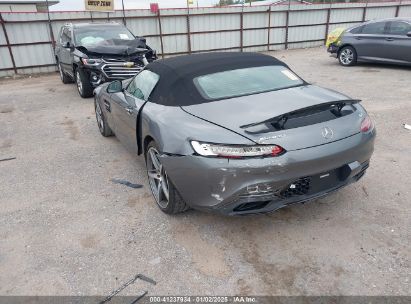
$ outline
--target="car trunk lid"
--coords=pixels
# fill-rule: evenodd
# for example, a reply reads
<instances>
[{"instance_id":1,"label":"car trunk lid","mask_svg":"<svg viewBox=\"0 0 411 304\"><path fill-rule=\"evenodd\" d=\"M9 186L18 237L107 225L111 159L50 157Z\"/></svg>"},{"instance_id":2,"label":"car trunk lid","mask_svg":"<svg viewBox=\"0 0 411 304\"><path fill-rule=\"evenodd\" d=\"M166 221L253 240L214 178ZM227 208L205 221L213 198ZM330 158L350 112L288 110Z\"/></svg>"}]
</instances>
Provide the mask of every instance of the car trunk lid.
<instances>
[{"instance_id":1,"label":"car trunk lid","mask_svg":"<svg viewBox=\"0 0 411 304\"><path fill-rule=\"evenodd\" d=\"M187 112L197 117L208 121L246 137L258 144L278 144L288 151L302 149L325 144L345 138L360 132L361 120L359 116L363 114L353 105L357 102L344 95L331 90L325 89L311 85L307 85L287 89L229 99L182 107ZM346 104L341 110L341 116L335 115L330 111L338 111L338 105L342 105ZM283 120L286 116L288 120L282 127ZM340 103L337 101L345 101Z\"/></svg>"}]
</instances>

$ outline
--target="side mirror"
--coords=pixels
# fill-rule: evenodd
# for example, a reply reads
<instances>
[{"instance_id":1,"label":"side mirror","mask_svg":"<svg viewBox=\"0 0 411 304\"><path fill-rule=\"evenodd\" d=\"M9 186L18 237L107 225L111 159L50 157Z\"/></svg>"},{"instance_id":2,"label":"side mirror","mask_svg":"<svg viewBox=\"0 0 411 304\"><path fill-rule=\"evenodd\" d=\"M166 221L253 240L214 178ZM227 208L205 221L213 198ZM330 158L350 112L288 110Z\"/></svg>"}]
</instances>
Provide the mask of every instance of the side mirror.
<instances>
[{"instance_id":1,"label":"side mirror","mask_svg":"<svg viewBox=\"0 0 411 304\"><path fill-rule=\"evenodd\" d=\"M136 39L137 39L145 43L146 43L146 38L145 37L141 37L137 36Z\"/></svg>"},{"instance_id":2,"label":"side mirror","mask_svg":"<svg viewBox=\"0 0 411 304\"><path fill-rule=\"evenodd\" d=\"M411 37L411 31L406 34L408 35L406 36Z\"/></svg>"},{"instance_id":3,"label":"side mirror","mask_svg":"<svg viewBox=\"0 0 411 304\"><path fill-rule=\"evenodd\" d=\"M108 93L118 93L123 91L123 89L122 82L119 80L115 80L108 85L107 90Z\"/></svg>"},{"instance_id":4,"label":"side mirror","mask_svg":"<svg viewBox=\"0 0 411 304\"><path fill-rule=\"evenodd\" d=\"M72 46L74 45L69 42L66 42L64 46L64 48L73 49L74 46Z\"/></svg>"}]
</instances>

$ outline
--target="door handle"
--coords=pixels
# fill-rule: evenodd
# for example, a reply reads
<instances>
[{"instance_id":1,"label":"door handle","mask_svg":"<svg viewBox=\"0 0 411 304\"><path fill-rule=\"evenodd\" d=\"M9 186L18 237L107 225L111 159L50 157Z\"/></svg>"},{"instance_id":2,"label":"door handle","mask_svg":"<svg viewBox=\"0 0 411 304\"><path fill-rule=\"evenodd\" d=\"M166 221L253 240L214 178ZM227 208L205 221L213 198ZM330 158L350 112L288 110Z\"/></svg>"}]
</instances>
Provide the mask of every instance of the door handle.
<instances>
[{"instance_id":1,"label":"door handle","mask_svg":"<svg viewBox=\"0 0 411 304\"><path fill-rule=\"evenodd\" d=\"M129 107L125 108L125 109L130 116L133 112L133 108Z\"/></svg>"},{"instance_id":2,"label":"door handle","mask_svg":"<svg viewBox=\"0 0 411 304\"><path fill-rule=\"evenodd\" d=\"M363 38L359 37L355 37L356 40L361 40Z\"/></svg>"},{"instance_id":3,"label":"door handle","mask_svg":"<svg viewBox=\"0 0 411 304\"><path fill-rule=\"evenodd\" d=\"M108 100L104 99L104 105L107 111L110 112L111 112L111 108L110 103Z\"/></svg>"},{"instance_id":4,"label":"door handle","mask_svg":"<svg viewBox=\"0 0 411 304\"><path fill-rule=\"evenodd\" d=\"M386 41L394 41L394 38L388 37L390 38L385 38Z\"/></svg>"}]
</instances>

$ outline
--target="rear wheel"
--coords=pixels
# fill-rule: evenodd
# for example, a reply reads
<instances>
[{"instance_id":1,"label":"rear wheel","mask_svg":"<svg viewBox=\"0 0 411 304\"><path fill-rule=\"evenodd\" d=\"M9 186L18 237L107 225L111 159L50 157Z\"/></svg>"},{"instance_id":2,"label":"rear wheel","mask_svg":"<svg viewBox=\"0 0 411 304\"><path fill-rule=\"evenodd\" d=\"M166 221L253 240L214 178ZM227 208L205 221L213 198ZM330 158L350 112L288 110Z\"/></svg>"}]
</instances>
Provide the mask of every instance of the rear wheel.
<instances>
[{"instance_id":1,"label":"rear wheel","mask_svg":"<svg viewBox=\"0 0 411 304\"><path fill-rule=\"evenodd\" d=\"M105 137L108 137L113 135L113 133L107 122L103 112L98 102L95 99L95 107L96 119L100 133Z\"/></svg>"},{"instance_id":2,"label":"rear wheel","mask_svg":"<svg viewBox=\"0 0 411 304\"><path fill-rule=\"evenodd\" d=\"M64 84L67 84L72 82L71 78L67 75L65 74L63 70L60 62L58 60L57 62L59 73L61 80Z\"/></svg>"},{"instance_id":3,"label":"rear wheel","mask_svg":"<svg viewBox=\"0 0 411 304\"><path fill-rule=\"evenodd\" d=\"M186 211L190 208L186 204L169 178L163 166L159 157L160 154L157 146L153 140L148 146L146 152L146 165L150 188L158 207L164 212L168 214L174 214Z\"/></svg>"},{"instance_id":4,"label":"rear wheel","mask_svg":"<svg viewBox=\"0 0 411 304\"><path fill-rule=\"evenodd\" d=\"M357 60L357 54L354 48L350 46L345 46L339 51L338 56L339 61L341 65L346 66L352 66L356 64Z\"/></svg>"},{"instance_id":5,"label":"rear wheel","mask_svg":"<svg viewBox=\"0 0 411 304\"><path fill-rule=\"evenodd\" d=\"M79 68L75 70L75 77L78 91L81 97L86 98L91 97L93 94L93 88L86 74L83 70Z\"/></svg>"}]
</instances>

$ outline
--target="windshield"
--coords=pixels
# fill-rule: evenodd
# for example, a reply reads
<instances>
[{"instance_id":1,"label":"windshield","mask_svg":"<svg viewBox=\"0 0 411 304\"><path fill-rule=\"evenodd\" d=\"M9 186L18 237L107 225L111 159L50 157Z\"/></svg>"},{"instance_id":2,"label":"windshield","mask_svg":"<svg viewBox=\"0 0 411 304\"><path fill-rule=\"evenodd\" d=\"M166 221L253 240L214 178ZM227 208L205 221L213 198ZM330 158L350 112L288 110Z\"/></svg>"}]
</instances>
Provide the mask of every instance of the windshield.
<instances>
[{"instance_id":1,"label":"windshield","mask_svg":"<svg viewBox=\"0 0 411 304\"><path fill-rule=\"evenodd\" d=\"M113 39L128 40L133 40L134 36L129 32L127 28L119 26L111 26L109 27L80 27L75 29L75 41L76 45L81 45L85 47L89 46L104 45L114 45Z\"/></svg>"},{"instance_id":2,"label":"windshield","mask_svg":"<svg viewBox=\"0 0 411 304\"><path fill-rule=\"evenodd\" d=\"M204 98L209 99L221 99L260 93L270 91L288 88L304 84L304 81L287 68L280 65L273 65L232 70L201 76L194 79L194 83Z\"/></svg>"}]
</instances>

